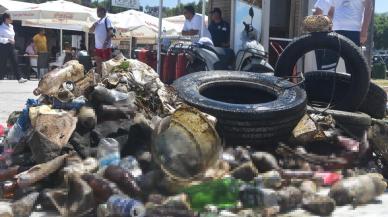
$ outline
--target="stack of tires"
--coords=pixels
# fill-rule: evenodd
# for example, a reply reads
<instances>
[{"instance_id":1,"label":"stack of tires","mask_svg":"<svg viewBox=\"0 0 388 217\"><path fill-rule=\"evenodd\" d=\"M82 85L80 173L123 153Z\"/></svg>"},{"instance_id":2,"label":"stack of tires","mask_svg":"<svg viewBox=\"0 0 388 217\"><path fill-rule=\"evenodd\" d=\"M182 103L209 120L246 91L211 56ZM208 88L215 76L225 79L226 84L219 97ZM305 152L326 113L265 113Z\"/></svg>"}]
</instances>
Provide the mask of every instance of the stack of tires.
<instances>
[{"instance_id":1,"label":"stack of tires","mask_svg":"<svg viewBox=\"0 0 388 217\"><path fill-rule=\"evenodd\" d=\"M208 71L190 74L181 78L175 82L175 86L181 98L187 103L217 118L217 129L224 139L227 145L250 145L258 147L262 149L266 147L273 148L280 141L284 141L288 140L293 129L303 116L306 110L306 94L304 90L292 83L278 77L256 73L227 71Z\"/></svg>"},{"instance_id":2,"label":"stack of tires","mask_svg":"<svg viewBox=\"0 0 388 217\"><path fill-rule=\"evenodd\" d=\"M327 106L329 103L333 109L351 112L362 112L367 114L374 118L381 119L385 117L386 111L387 94L384 90L370 81L371 72L363 55L360 48L355 45L352 41L343 36L333 32L320 32L318 33L312 33L301 37L292 42L283 52L278 61L276 66L275 75L281 77L292 76L293 69L299 59L309 52L318 49L324 49L336 51L344 59L346 67L346 73L335 73L332 71L316 71L304 73L305 81L305 88L309 102L317 102Z\"/></svg>"}]
</instances>

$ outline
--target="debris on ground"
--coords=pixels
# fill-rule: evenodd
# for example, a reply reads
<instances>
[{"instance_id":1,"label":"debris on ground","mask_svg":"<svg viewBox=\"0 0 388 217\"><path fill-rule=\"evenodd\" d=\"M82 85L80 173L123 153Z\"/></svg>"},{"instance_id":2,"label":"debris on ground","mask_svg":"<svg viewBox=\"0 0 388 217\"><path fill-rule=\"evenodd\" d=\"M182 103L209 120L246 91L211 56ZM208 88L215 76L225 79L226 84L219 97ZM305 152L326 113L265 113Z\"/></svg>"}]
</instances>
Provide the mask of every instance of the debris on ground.
<instances>
[{"instance_id":1,"label":"debris on ground","mask_svg":"<svg viewBox=\"0 0 388 217\"><path fill-rule=\"evenodd\" d=\"M383 179L382 175L373 173L362 175L348 178L338 182L334 185L332 187L330 191L329 196L335 200L337 205L341 206L342 205L349 204L356 205L368 203L380 195L384 193L387 187L387 183Z\"/></svg>"},{"instance_id":2,"label":"debris on ground","mask_svg":"<svg viewBox=\"0 0 388 217\"><path fill-rule=\"evenodd\" d=\"M364 124L362 130L355 136L340 127L351 122L338 121L338 112L315 110L306 111L305 100L293 101L294 105L280 113L283 117L277 115L268 107L264 115L251 119L253 112L246 105L243 119L236 118L234 111L229 111L223 119L223 113L213 108L205 107L222 119L209 115L206 110L189 106L183 103L173 88L161 82L157 73L148 66L136 60L131 60L120 55L104 63L102 76L95 74L93 69L85 73L82 66L76 61L71 61L44 76L34 92L40 98L28 100L23 111L11 113L7 123L9 129L0 127L1 156L0 163L1 198L8 202L0 202L0 216L29 216L33 212L54 212L61 216L138 217L179 217L286 216L291 211L304 209L305 215L330 216L337 206L365 204L374 200L385 191L387 185L382 176L373 172L387 173L388 151L387 139L388 125L384 120L374 120ZM281 140L276 139L271 133L280 128ZM255 140L262 144L242 145L246 141ZM293 91L306 97L302 88ZM329 194L323 194L322 190L329 188ZM231 140L245 137L245 141ZM271 118L277 121L271 125ZM366 124L371 124L366 131Z\"/></svg>"},{"instance_id":3,"label":"debris on ground","mask_svg":"<svg viewBox=\"0 0 388 217\"><path fill-rule=\"evenodd\" d=\"M331 198L327 196L325 196L314 194L308 194L304 196L302 204L303 209L304 209L310 212L315 215L322 216L330 216L330 215L334 210L336 205L335 201Z\"/></svg>"}]
</instances>

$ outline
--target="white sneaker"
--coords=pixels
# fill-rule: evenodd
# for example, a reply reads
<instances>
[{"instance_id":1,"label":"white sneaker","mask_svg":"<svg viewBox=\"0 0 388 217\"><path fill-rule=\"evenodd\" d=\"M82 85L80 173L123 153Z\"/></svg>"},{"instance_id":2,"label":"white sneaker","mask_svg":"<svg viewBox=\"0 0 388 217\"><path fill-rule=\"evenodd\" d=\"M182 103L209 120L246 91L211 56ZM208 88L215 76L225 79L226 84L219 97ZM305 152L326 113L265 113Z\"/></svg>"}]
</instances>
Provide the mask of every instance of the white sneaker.
<instances>
[{"instance_id":1,"label":"white sneaker","mask_svg":"<svg viewBox=\"0 0 388 217\"><path fill-rule=\"evenodd\" d=\"M21 78L17 81L20 83L24 83L28 81L28 80L24 78Z\"/></svg>"}]
</instances>

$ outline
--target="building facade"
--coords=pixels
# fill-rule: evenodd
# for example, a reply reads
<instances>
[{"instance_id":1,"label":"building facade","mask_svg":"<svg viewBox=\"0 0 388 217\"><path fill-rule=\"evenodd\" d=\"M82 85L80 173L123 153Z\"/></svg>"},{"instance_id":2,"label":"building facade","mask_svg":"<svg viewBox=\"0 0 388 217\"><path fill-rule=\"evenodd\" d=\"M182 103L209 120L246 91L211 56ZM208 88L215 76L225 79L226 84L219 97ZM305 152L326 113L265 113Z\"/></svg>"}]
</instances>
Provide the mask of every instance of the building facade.
<instances>
[{"instance_id":1,"label":"building facade","mask_svg":"<svg viewBox=\"0 0 388 217\"><path fill-rule=\"evenodd\" d=\"M223 12L224 19L234 25L234 17L238 15L235 7L237 2L244 2L250 5L253 1L253 5L262 9L263 10L262 19L263 22L269 22L269 27L268 32L270 37L291 38L299 36L302 32L301 25L304 17L310 13L313 6L314 0L209 0L209 11L216 7L220 8ZM266 3L271 6L267 9L265 7ZM267 18L263 17L267 14L270 16ZM265 32L264 28L261 32ZM263 24L262 27L266 27Z\"/></svg>"}]
</instances>

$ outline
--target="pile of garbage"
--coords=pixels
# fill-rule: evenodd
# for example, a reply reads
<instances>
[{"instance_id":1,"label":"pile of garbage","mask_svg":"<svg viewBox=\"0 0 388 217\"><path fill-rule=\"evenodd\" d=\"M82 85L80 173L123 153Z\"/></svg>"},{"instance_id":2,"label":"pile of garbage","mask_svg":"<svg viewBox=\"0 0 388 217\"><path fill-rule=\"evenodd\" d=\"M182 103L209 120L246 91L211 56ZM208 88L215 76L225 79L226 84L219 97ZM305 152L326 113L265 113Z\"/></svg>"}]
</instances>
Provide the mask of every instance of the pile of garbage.
<instances>
[{"instance_id":1,"label":"pile of garbage","mask_svg":"<svg viewBox=\"0 0 388 217\"><path fill-rule=\"evenodd\" d=\"M0 202L0 216L29 216L33 212L49 212L64 216L83 216L182 217L196 216L217 217L279 216L300 208L311 214L323 216L329 215L339 206L350 204L355 206L371 202L385 191L387 184L379 173L383 173L382 159L388 160L386 132L388 125L384 120L361 119L366 127L347 130L346 114L309 108L287 139L273 145L273 151L264 152L258 147L224 145L224 137L216 125L216 118L182 103L172 87L163 84L154 70L139 61L118 56L103 64L102 76L95 74L93 70L85 74L82 66L76 61L70 61L63 67L50 72L43 77L34 93L40 97L36 99L29 99L24 110L10 114L8 122L10 129L2 144L4 149L0 159L1 196L4 202ZM330 188L329 194L322 194L321 189Z\"/></svg>"}]
</instances>

